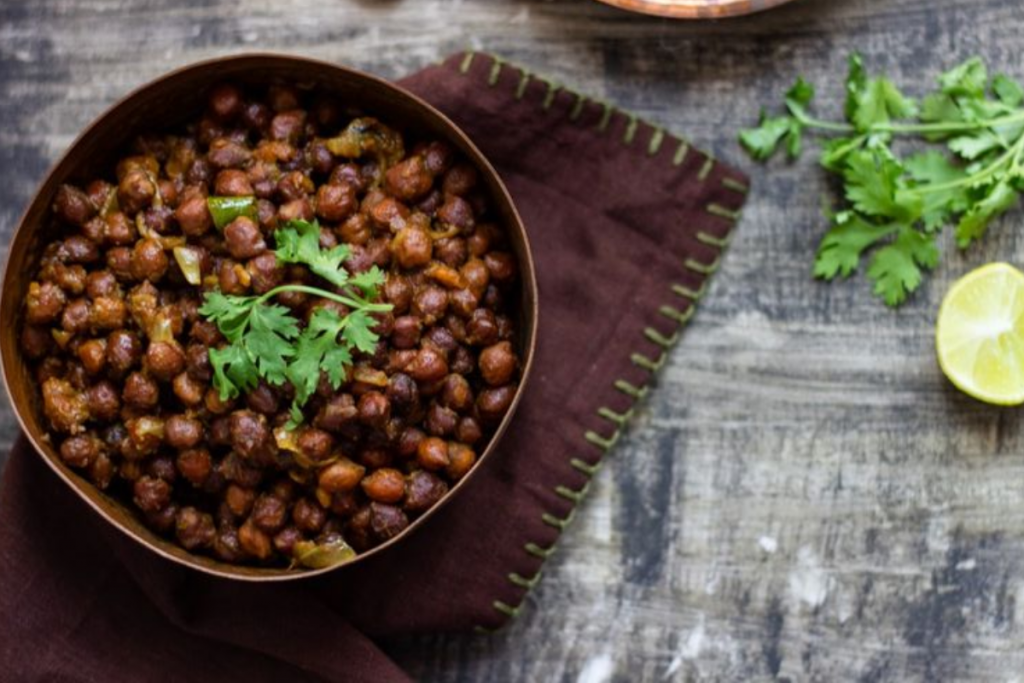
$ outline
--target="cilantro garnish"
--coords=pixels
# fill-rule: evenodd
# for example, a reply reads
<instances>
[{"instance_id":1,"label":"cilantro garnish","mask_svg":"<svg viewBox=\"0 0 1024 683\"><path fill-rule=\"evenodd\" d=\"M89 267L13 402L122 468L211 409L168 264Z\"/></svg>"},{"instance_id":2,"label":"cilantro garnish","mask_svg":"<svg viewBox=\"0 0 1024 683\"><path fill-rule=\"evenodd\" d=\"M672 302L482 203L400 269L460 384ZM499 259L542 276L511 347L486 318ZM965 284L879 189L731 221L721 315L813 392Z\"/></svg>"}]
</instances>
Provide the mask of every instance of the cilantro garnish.
<instances>
[{"instance_id":1,"label":"cilantro garnish","mask_svg":"<svg viewBox=\"0 0 1024 683\"><path fill-rule=\"evenodd\" d=\"M937 89L918 102L904 95L888 78L868 76L859 55L851 56L849 66L843 122L822 121L808 113L815 90L801 79L785 94L786 114L770 118L763 113L758 127L740 132L740 143L757 160L766 160L782 147L791 159L801 154L804 134L810 131L830 137L821 145L820 164L841 178L847 205L831 216L831 226L820 243L813 270L815 276L828 280L853 274L863 258L870 258L866 274L874 283L874 292L890 306L900 305L921 284L923 272L939 262L935 233L947 224L954 224L958 247L965 248L984 235L991 221L1016 205L1024 180L1024 87L1003 74L990 78L983 60L975 57L939 76ZM925 142L941 143L952 155L934 149L902 158L891 147L895 136L914 136Z\"/></svg>"},{"instance_id":2,"label":"cilantro garnish","mask_svg":"<svg viewBox=\"0 0 1024 683\"><path fill-rule=\"evenodd\" d=\"M226 295L217 291L207 293L199 313L216 324L228 343L225 347L208 350L214 374L213 383L224 400L255 388L261 379L277 387L289 381L295 389L289 426L293 428L303 421L302 408L315 391L323 369L335 390L343 383L354 352L372 353L379 338L372 330L376 322L370 314L392 310L391 304L372 303L385 276L377 267L352 275L342 265L351 253L345 244L323 251L319 245L320 228L316 222L291 221L275 232L276 258L281 262L305 264L315 274L333 285L336 291L300 284L284 284L258 296ZM302 292L343 304L351 311L342 317L335 309L317 308L304 329L288 308L270 302L277 294L291 292Z\"/></svg>"}]
</instances>

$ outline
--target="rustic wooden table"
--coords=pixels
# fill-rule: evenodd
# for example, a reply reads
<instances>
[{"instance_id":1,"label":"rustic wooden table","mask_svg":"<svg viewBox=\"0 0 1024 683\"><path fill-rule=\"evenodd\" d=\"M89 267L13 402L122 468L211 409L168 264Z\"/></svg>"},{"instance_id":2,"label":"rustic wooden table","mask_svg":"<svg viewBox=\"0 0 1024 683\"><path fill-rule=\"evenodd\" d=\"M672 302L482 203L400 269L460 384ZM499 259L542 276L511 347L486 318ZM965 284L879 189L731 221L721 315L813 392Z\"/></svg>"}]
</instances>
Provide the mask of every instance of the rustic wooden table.
<instances>
[{"instance_id":1,"label":"rustic wooden table","mask_svg":"<svg viewBox=\"0 0 1024 683\"><path fill-rule=\"evenodd\" d=\"M1015 610L1024 593L1024 438L1019 411L986 408L952 391L936 368L931 336L937 305L949 282L970 268L993 259L1021 261L1020 211L1005 218L982 245L960 255L945 238L946 257L930 282L897 314L881 308L862 279L831 285L812 282L808 268L823 225L820 206L831 190L811 160L752 169L733 139L799 73L818 85L824 102L838 101L848 52L862 50L870 67L887 71L911 92L919 92L939 69L977 53L998 69L1024 77L1019 58L1024 15L1020 0L804 0L767 14L719 23L689 24L632 16L588 0L279 0L269 3L240 0L2 0L0 10L0 233L6 239L38 179L80 128L127 89L187 61L244 50L277 49L346 62L387 76L400 76L466 46L490 50L671 128L754 173L754 191L723 268L631 432L611 457L518 621L497 636L436 636L385 645L416 677L438 681L841 680L883 681L1014 680L1024 672L1024 619ZM0 412L0 446L5 450L16 431L7 405Z\"/></svg>"}]
</instances>

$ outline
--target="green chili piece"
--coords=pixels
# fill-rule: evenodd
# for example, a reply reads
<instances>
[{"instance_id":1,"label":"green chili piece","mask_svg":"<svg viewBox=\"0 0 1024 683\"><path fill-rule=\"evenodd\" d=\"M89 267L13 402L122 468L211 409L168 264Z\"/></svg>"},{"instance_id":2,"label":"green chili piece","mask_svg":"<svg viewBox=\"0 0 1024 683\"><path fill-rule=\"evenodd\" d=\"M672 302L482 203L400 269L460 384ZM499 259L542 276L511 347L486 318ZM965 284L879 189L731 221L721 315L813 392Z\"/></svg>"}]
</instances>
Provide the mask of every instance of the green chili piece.
<instances>
[{"instance_id":1,"label":"green chili piece","mask_svg":"<svg viewBox=\"0 0 1024 683\"><path fill-rule=\"evenodd\" d=\"M258 212L256 198L252 196L233 197L209 196L206 201L214 223L217 229L222 231L226 226L240 216L245 216L258 222Z\"/></svg>"}]
</instances>

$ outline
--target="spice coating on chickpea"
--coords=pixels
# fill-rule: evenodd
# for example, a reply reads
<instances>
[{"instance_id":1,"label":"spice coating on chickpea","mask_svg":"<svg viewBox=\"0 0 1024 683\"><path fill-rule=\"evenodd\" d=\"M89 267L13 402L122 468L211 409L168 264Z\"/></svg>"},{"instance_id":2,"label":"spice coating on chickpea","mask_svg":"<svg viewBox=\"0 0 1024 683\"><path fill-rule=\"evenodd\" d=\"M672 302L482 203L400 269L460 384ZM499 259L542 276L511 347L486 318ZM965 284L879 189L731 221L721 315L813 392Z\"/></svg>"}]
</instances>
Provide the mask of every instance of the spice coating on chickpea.
<instances>
[{"instance_id":1,"label":"spice coating on chickpea","mask_svg":"<svg viewBox=\"0 0 1024 683\"><path fill-rule=\"evenodd\" d=\"M18 334L24 357L40 387L40 404L61 461L126 505L155 533L189 551L227 563L277 568L316 567L310 556L343 546L361 553L394 538L441 501L472 469L514 398L522 366L516 339L519 265L476 170L446 141L414 139L328 95L280 83L261 92L222 82L209 90L204 111L173 134L145 135L99 180L56 188L51 217L59 237L43 247L26 292ZM207 293L265 298L305 328L326 311L344 319L354 308L310 291L344 293L304 260L295 261L279 246L279 231L297 219L319 224L309 238L325 253L342 245L349 253L341 265L352 275L379 269L383 279L370 301L380 304L365 326L378 338L353 351L339 373L321 371L297 422L290 411L298 389L285 376L261 375L235 392L225 390L219 355L232 344L234 331L203 311ZM273 363L261 354L253 363Z\"/></svg>"}]
</instances>

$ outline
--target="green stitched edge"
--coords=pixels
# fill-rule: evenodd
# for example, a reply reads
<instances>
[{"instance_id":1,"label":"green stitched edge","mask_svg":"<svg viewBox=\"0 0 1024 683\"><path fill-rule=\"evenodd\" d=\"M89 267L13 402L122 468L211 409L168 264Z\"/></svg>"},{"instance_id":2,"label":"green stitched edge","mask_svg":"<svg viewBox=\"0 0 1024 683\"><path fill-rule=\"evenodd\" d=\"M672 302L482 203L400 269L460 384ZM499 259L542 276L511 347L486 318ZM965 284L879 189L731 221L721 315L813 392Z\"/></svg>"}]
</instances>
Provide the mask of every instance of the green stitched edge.
<instances>
[{"instance_id":1,"label":"green stitched edge","mask_svg":"<svg viewBox=\"0 0 1024 683\"><path fill-rule=\"evenodd\" d=\"M579 93L575 93L577 98L569 114L569 118L572 122L578 120L581 115L586 102L589 101L587 97Z\"/></svg>"},{"instance_id":2,"label":"green stitched edge","mask_svg":"<svg viewBox=\"0 0 1024 683\"><path fill-rule=\"evenodd\" d=\"M589 483L588 483L578 490L574 490L568 487L561 485L556 486L555 489L556 494L576 504L580 503L589 490Z\"/></svg>"},{"instance_id":3,"label":"green stitched edge","mask_svg":"<svg viewBox=\"0 0 1024 683\"><path fill-rule=\"evenodd\" d=\"M598 416L610 421L614 424L620 427L625 425L633 415L633 410L632 408L623 413L618 413L606 407L600 407L597 412Z\"/></svg>"},{"instance_id":4,"label":"green stitched edge","mask_svg":"<svg viewBox=\"0 0 1024 683\"><path fill-rule=\"evenodd\" d=\"M524 550L530 554L545 560L554 552L557 546L553 545L548 548L544 548L534 543L531 542L524 545Z\"/></svg>"},{"instance_id":5,"label":"green stitched edge","mask_svg":"<svg viewBox=\"0 0 1024 683\"><path fill-rule=\"evenodd\" d=\"M542 521L547 524L556 528L561 531L562 530L571 523L575 516L576 507L573 507L570 511L564 518L560 518L550 513L543 513L541 517Z\"/></svg>"},{"instance_id":6,"label":"green stitched edge","mask_svg":"<svg viewBox=\"0 0 1024 683\"><path fill-rule=\"evenodd\" d=\"M499 600L495 600L492 604L495 609L505 614L511 618L515 618L519 613L521 609L521 605L513 607Z\"/></svg>"},{"instance_id":7,"label":"green stitched edge","mask_svg":"<svg viewBox=\"0 0 1024 683\"><path fill-rule=\"evenodd\" d=\"M561 86L552 81L534 76L546 84L548 89L542 102L542 109L547 110L552 106L558 91L562 89Z\"/></svg>"},{"instance_id":8,"label":"green stitched edge","mask_svg":"<svg viewBox=\"0 0 1024 683\"><path fill-rule=\"evenodd\" d=\"M692 317L695 311L695 306L692 304L683 311L681 311L669 305L662 305L658 310L661 315L675 322L680 325L685 325Z\"/></svg>"},{"instance_id":9,"label":"green stitched edge","mask_svg":"<svg viewBox=\"0 0 1024 683\"><path fill-rule=\"evenodd\" d=\"M727 188L743 194L746 194L750 191L748 186L738 181L731 178L723 178L722 185Z\"/></svg>"},{"instance_id":10,"label":"green stitched edge","mask_svg":"<svg viewBox=\"0 0 1024 683\"><path fill-rule=\"evenodd\" d=\"M502 69L507 66L520 70L520 80L515 92L515 99L521 100L530 81L534 79L542 81L549 87L541 104L543 110L548 110L552 106L559 91L564 91L577 98L569 112L569 120L576 121L581 116L586 103L590 101L602 106L602 113L596 127L603 133L609 126L613 116L617 113L623 114L628 120L622 142L627 145L632 144L641 123L649 126L652 130L647 149L648 156L655 156L660 149L666 136L664 129L638 117L634 114L618 108L604 101L584 95L534 73L523 67L507 64L503 59L492 53L479 53L490 57L493 62L487 80L488 85L492 87L498 83ZM678 141L678 146L671 163L676 166L683 164L691 146L686 140L673 136L669 136ZM463 74L467 74L478 52L470 51L464 56L458 70ZM710 157L698 175L698 179L704 181L714 165L714 161ZM729 188L739 191L746 191L745 185L729 178Z\"/></svg>"},{"instance_id":11,"label":"green stitched edge","mask_svg":"<svg viewBox=\"0 0 1024 683\"><path fill-rule=\"evenodd\" d=\"M729 237L720 237L701 231L696 231L696 239L704 244L715 247L719 249L723 249L728 245Z\"/></svg>"},{"instance_id":12,"label":"green stitched edge","mask_svg":"<svg viewBox=\"0 0 1024 683\"><path fill-rule=\"evenodd\" d=\"M739 218L739 212L731 210L716 203L711 203L707 205L706 209L708 213L730 220L734 222Z\"/></svg>"},{"instance_id":13,"label":"green stitched edge","mask_svg":"<svg viewBox=\"0 0 1024 683\"><path fill-rule=\"evenodd\" d=\"M681 165L687 156L689 149L689 144L684 140L680 139L679 145L673 157L672 163L675 167Z\"/></svg>"},{"instance_id":14,"label":"green stitched edge","mask_svg":"<svg viewBox=\"0 0 1024 683\"><path fill-rule=\"evenodd\" d=\"M628 121L623 138L623 144L629 145L633 142L638 128L638 118L634 115L628 115Z\"/></svg>"},{"instance_id":15,"label":"green stitched edge","mask_svg":"<svg viewBox=\"0 0 1024 683\"><path fill-rule=\"evenodd\" d=\"M654 156L659 150L663 142L665 135L664 129L659 128L655 128L652 133L651 137L649 141L647 151L649 156Z\"/></svg>"},{"instance_id":16,"label":"green stitched edge","mask_svg":"<svg viewBox=\"0 0 1024 683\"><path fill-rule=\"evenodd\" d=\"M632 363L637 366L652 373L657 372L663 365L666 359L666 355L663 351L657 359L652 359L640 353L633 353L630 358Z\"/></svg>"},{"instance_id":17,"label":"green stitched edge","mask_svg":"<svg viewBox=\"0 0 1024 683\"><path fill-rule=\"evenodd\" d=\"M575 469L590 477L595 476L599 468L599 464L590 464L578 458L572 458L570 461L570 465Z\"/></svg>"},{"instance_id":18,"label":"green stitched edge","mask_svg":"<svg viewBox=\"0 0 1024 683\"><path fill-rule=\"evenodd\" d=\"M721 258L719 254L709 265L689 258L684 261L684 266L688 269L696 272L705 276L713 274L719 267Z\"/></svg>"},{"instance_id":19,"label":"green stitched edge","mask_svg":"<svg viewBox=\"0 0 1024 683\"><path fill-rule=\"evenodd\" d=\"M705 181L711 172L714 167L716 162L714 158L709 155L704 164L698 174L697 179L701 181Z\"/></svg>"},{"instance_id":20,"label":"green stitched edge","mask_svg":"<svg viewBox=\"0 0 1024 683\"><path fill-rule=\"evenodd\" d=\"M528 579L523 577L517 573L513 572L508 575L508 580L512 583L528 590L532 589L539 581L542 575L543 574L539 571Z\"/></svg>"},{"instance_id":21,"label":"green stitched edge","mask_svg":"<svg viewBox=\"0 0 1024 683\"><path fill-rule=\"evenodd\" d=\"M681 284L673 284L671 288L673 292L681 296L689 299L693 302L695 302L702 298L706 291L707 284L707 280L703 280L700 286L697 290L693 290Z\"/></svg>"},{"instance_id":22,"label":"green stitched edge","mask_svg":"<svg viewBox=\"0 0 1024 683\"><path fill-rule=\"evenodd\" d=\"M679 336L678 332L674 333L671 337L666 337L653 327L646 327L644 330L644 336L652 342L667 349L672 347L677 343Z\"/></svg>"},{"instance_id":23,"label":"green stitched edge","mask_svg":"<svg viewBox=\"0 0 1024 683\"><path fill-rule=\"evenodd\" d=\"M598 433L592 430L588 430L583 434L586 441L596 446L604 451L610 450L618 440L620 429L616 429L611 437L605 437Z\"/></svg>"},{"instance_id":24,"label":"green stitched edge","mask_svg":"<svg viewBox=\"0 0 1024 683\"><path fill-rule=\"evenodd\" d=\"M540 107L546 110L551 107L559 91L563 90L576 98L567 116L572 122L579 119L588 100L600 105L604 108L596 127L601 133L607 130L615 113L622 113L628 120L621 142L629 146L634 140L640 123L651 126L652 132L645 152L652 157L658 153L667 135L663 129L602 101L591 98L539 77L519 66L520 80L515 91L516 100L522 100L531 79L536 78L549 86ZM639 352L630 353L631 362L653 374L663 366L667 358L667 350L678 342L681 329L692 319L696 304L706 292L707 279L695 291L680 283L671 284L671 292L690 300L689 306L682 310L667 304L658 307L658 313L676 323L678 329L668 338L652 327L642 330L646 338L665 349L655 360ZM603 454L594 464L573 456L569 460L570 466L588 477L593 477L599 469L605 453L615 445L633 417L634 407L620 414L607 407L599 407L596 414L616 426L611 436L606 437L592 430L584 431L584 440L598 447ZM546 512L541 515L542 521L562 532L572 521L578 505L589 490L589 482L577 491L560 484L553 489L557 495L570 501L574 505L564 518ZM647 383L637 386L624 379L613 381L614 388L630 397L635 403L645 398L649 390ZM717 271L721 257L720 253L709 265L689 258L683 262L684 267L706 277ZM528 541L523 547L524 552L545 561L556 551L557 542L546 548ZM528 591L542 578L539 570L533 577L526 578L514 572L507 575L509 582ZM727 246L729 234L722 238L699 230L695 236L701 242L720 250ZM670 163L679 167L689 155L690 145L685 139L669 136L679 143ZM736 222L740 214L712 202L705 209L708 214ZM497 55L489 54L493 62L487 80L490 86L496 85L506 64ZM523 603L513 606L496 599L492 604L494 609L512 619L519 614ZM715 165L715 159L709 156L697 174L697 180L705 182ZM724 178L720 181L724 187L744 194L748 192L747 186L731 178ZM458 68L461 73L467 74L477 53L468 51ZM480 633L492 633L496 630L479 626L474 629Z\"/></svg>"},{"instance_id":25,"label":"green stitched edge","mask_svg":"<svg viewBox=\"0 0 1024 683\"><path fill-rule=\"evenodd\" d=\"M515 97L518 101L522 99L529 84L530 80L530 74L526 69L520 68L521 74L520 81L515 93Z\"/></svg>"},{"instance_id":26,"label":"green stitched edge","mask_svg":"<svg viewBox=\"0 0 1024 683\"><path fill-rule=\"evenodd\" d=\"M625 380L619 379L614 382L613 387L638 401L646 396L647 390L647 386L638 387Z\"/></svg>"}]
</instances>

